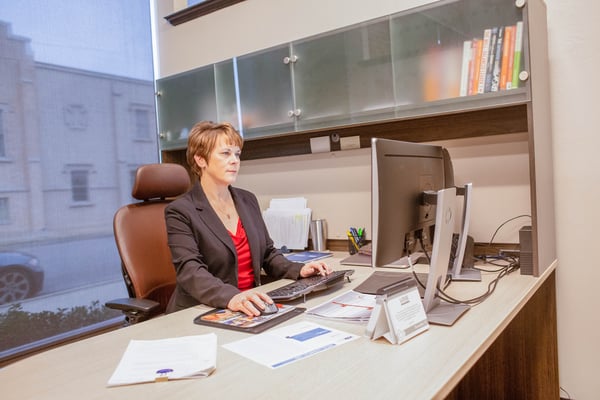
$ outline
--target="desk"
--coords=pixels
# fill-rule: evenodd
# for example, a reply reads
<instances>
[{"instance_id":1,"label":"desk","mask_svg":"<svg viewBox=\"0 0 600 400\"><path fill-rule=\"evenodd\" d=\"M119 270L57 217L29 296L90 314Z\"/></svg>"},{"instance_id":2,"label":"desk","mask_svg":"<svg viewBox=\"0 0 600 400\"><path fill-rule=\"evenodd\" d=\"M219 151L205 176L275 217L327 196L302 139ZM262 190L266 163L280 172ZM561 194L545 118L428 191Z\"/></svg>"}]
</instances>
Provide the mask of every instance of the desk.
<instances>
[{"instance_id":1,"label":"desk","mask_svg":"<svg viewBox=\"0 0 600 400\"><path fill-rule=\"evenodd\" d=\"M275 370L269 369L222 348L223 344L246 337L245 333L210 328L193 324L192 319L207 309L202 305L43 352L0 369L0 387L4 399L128 399L286 399L370 399L493 398L503 399L532 398L559 398L556 340L556 314L553 263L539 279L514 273L501 280L494 294L483 303L469 310L453 327L431 326L429 330L401 345L392 345L382 339L373 342L364 337L339 347ZM118 363L130 339L152 339L201 334L216 332L218 336L217 370L210 377L205 378L109 388L105 385ZM454 282L447 290L450 295L465 299L483 293L493 275L484 272L484 283ZM324 292L310 298L304 306L311 307L359 284L374 270L367 267L356 267L351 283L336 292ZM321 324L360 335L364 334L364 326L317 320ZM335 269L347 268L338 264L341 258L333 257L328 263ZM309 316L303 315L286 322L291 324ZM267 289L283 282L272 282Z\"/></svg>"}]
</instances>

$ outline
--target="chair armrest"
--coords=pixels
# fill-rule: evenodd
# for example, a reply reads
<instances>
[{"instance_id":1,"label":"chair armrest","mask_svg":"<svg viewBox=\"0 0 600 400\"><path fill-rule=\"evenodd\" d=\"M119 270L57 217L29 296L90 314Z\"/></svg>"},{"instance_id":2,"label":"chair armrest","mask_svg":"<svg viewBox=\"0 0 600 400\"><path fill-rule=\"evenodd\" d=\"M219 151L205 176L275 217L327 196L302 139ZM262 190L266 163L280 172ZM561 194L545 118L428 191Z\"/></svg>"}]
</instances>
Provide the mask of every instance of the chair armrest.
<instances>
[{"instance_id":1,"label":"chair armrest","mask_svg":"<svg viewBox=\"0 0 600 400\"><path fill-rule=\"evenodd\" d=\"M149 314L159 308L160 304L155 301L146 299L130 298L119 298L121 299L116 299L106 302L105 306L112 309L120 310L127 313L134 313Z\"/></svg>"}]
</instances>

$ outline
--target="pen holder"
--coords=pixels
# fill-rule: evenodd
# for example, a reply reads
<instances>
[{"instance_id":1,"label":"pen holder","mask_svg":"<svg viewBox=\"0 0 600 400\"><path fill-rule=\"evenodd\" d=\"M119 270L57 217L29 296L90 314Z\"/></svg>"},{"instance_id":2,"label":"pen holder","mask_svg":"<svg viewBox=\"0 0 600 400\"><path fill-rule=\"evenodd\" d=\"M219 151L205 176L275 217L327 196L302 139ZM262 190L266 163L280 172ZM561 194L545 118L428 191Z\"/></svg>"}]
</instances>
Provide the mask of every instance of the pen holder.
<instances>
[{"instance_id":1,"label":"pen holder","mask_svg":"<svg viewBox=\"0 0 600 400\"><path fill-rule=\"evenodd\" d=\"M365 236L364 231L361 235L348 233L348 250L351 255L356 254L363 245L364 245L365 241Z\"/></svg>"}]
</instances>

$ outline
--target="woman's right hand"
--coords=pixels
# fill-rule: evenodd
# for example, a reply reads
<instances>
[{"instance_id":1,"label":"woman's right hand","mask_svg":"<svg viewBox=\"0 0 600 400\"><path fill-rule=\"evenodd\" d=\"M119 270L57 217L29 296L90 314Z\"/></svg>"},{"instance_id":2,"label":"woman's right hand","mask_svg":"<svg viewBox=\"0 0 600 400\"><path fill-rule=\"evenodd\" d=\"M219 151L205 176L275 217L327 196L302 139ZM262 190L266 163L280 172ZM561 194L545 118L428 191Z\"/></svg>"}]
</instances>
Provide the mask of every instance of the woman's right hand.
<instances>
[{"instance_id":1,"label":"woman's right hand","mask_svg":"<svg viewBox=\"0 0 600 400\"><path fill-rule=\"evenodd\" d=\"M251 317L260 315L261 311L265 309L266 305L265 303L272 304L273 300L265 293L253 290L241 292L231 298L227 306L227 308L233 311L240 311Z\"/></svg>"}]
</instances>

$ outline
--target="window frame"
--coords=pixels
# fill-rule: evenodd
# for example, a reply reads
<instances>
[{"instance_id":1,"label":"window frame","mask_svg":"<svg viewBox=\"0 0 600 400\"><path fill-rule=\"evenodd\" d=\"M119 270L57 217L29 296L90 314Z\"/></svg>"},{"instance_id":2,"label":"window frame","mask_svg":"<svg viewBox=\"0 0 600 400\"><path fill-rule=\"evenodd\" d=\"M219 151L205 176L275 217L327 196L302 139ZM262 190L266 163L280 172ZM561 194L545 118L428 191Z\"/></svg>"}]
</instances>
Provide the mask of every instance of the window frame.
<instances>
[{"instance_id":1,"label":"window frame","mask_svg":"<svg viewBox=\"0 0 600 400\"><path fill-rule=\"evenodd\" d=\"M164 17L171 25L175 26L214 12L227 7L232 6L246 0L205 0L205 1L170 14Z\"/></svg>"}]
</instances>

